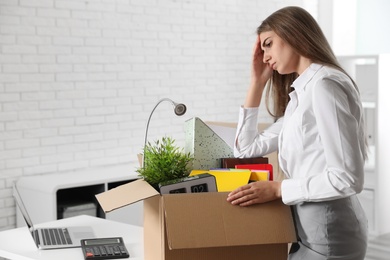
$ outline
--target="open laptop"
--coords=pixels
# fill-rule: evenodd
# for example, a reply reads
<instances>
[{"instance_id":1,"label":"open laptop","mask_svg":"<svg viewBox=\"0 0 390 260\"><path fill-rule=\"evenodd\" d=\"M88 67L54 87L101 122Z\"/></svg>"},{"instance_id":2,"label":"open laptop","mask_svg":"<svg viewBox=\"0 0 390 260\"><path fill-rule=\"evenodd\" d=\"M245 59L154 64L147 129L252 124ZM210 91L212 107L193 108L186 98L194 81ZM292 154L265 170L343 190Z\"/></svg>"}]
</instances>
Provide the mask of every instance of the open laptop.
<instances>
[{"instance_id":1,"label":"open laptop","mask_svg":"<svg viewBox=\"0 0 390 260\"><path fill-rule=\"evenodd\" d=\"M34 228L33 224L25 206L18 190L16 184L14 184L13 189L13 195L27 225L36 245L40 249L55 249L75 247L81 247L80 239L95 238L95 236L92 227L87 226L71 227L51 227L46 228L42 227L38 228Z\"/></svg>"}]
</instances>

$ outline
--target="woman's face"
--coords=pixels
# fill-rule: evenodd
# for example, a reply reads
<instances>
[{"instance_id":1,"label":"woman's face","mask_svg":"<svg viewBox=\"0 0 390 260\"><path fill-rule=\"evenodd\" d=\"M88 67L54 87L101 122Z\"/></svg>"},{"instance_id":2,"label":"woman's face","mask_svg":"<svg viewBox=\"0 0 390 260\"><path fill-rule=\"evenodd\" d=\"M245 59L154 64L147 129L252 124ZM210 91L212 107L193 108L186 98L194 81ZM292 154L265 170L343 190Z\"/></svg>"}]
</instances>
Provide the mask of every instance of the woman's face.
<instances>
[{"instance_id":1,"label":"woman's face","mask_svg":"<svg viewBox=\"0 0 390 260\"><path fill-rule=\"evenodd\" d=\"M288 74L296 72L299 74L304 71L300 71L299 67L300 63L300 55L297 54L290 45L281 39L275 32L271 31L267 31L259 34L261 47L264 53L263 60L264 63L268 63L270 67L274 70L278 71L279 74Z\"/></svg>"}]
</instances>

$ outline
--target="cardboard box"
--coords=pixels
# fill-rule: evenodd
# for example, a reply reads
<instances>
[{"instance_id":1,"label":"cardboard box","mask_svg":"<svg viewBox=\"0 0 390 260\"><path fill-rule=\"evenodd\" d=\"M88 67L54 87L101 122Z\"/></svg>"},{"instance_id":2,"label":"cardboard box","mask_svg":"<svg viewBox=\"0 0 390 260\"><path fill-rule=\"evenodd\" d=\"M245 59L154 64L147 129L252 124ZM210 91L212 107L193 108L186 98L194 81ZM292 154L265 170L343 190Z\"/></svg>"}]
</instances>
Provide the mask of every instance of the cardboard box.
<instances>
[{"instance_id":1,"label":"cardboard box","mask_svg":"<svg viewBox=\"0 0 390 260\"><path fill-rule=\"evenodd\" d=\"M144 199L144 260L213 260L218 259L231 260L244 259L248 260L253 259L276 260L287 259L288 243L296 241L296 235L290 208L278 200L272 202L245 207L234 206L226 201L227 193L212 192L208 193L168 194L161 195L144 180L138 180L110 190L96 196L105 213Z\"/></svg>"}]
</instances>

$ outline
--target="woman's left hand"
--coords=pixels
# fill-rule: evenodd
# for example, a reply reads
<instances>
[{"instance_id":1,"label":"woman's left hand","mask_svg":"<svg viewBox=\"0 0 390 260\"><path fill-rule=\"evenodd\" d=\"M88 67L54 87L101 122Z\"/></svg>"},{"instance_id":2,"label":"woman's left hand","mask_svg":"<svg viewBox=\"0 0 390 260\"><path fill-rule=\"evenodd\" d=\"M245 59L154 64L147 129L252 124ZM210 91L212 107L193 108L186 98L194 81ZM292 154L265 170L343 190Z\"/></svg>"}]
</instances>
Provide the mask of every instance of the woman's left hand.
<instances>
[{"instance_id":1,"label":"woman's left hand","mask_svg":"<svg viewBox=\"0 0 390 260\"><path fill-rule=\"evenodd\" d=\"M254 204L260 203L264 203L270 201L281 198L281 182L273 181L256 181L258 182L253 182L246 185L242 186L231 192L228 196L227 201L234 205L247 206Z\"/></svg>"}]
</instances>

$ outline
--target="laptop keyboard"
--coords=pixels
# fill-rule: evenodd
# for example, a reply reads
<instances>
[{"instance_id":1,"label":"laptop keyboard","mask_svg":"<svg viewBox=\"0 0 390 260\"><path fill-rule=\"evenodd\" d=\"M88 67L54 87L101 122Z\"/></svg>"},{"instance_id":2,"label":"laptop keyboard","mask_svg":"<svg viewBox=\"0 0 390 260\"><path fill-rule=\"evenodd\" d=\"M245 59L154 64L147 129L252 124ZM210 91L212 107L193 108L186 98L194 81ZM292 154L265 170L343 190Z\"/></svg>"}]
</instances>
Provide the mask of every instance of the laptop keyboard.
<instances>
[{"instance_id":1,"label":"laptop keyboard","mask_svg":"<svg viewBox=\"0 0 390 260\"><path fill-rule=\"evenodd\" d=\"M43 240L44 241L42 241L44 245L67 245L72 244L72 243L68 230L65 228L52 228L48 229L42 229L41 232Z\"/></svg>"}]
</instances>

